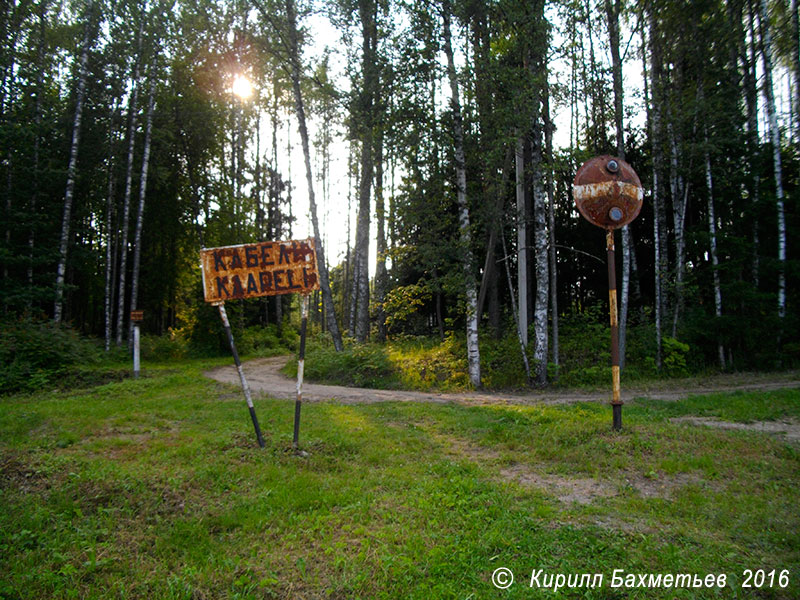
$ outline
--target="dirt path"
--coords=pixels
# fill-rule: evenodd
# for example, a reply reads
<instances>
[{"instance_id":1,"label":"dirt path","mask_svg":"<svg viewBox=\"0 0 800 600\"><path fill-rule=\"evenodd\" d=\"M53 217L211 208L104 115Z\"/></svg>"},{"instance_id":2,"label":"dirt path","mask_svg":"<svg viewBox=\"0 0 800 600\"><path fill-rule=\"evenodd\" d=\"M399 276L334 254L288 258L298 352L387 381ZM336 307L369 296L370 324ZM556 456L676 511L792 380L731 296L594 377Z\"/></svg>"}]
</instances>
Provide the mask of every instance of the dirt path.
<instances>
[{"instance_id":1,"label":"dirt path","mask_svg":"<svg viewBox=\"0 0 800 600\"><path fill-rule=\"evenodd\" d=\"M430 402L442 403L451 402L474 405L499 404L562 404L580 402L607 402L610 396L609 391L543 390L527 390L523 393L493 393L477 392L455 393L431 393L397 390L379 390L318 384L304 382L302 399L312 401L334 400L346 404L369 403L391 401ZM800 373L792 372L775 375L751 374L723 375L700 380L657 382L646 387L638 386L623 387L622 400L629 403L634 397L676 401L687 396L733 391L763 391L800 387ZM244 365L245 375L252 390L277 398L295 399L296 395L296 382L280 373L280 369L287 363L289 357L282 356L247 361ZM238 375L233 365L208 370L205 375L219 382L239 385Z\"/></svg>"}]
</instances>

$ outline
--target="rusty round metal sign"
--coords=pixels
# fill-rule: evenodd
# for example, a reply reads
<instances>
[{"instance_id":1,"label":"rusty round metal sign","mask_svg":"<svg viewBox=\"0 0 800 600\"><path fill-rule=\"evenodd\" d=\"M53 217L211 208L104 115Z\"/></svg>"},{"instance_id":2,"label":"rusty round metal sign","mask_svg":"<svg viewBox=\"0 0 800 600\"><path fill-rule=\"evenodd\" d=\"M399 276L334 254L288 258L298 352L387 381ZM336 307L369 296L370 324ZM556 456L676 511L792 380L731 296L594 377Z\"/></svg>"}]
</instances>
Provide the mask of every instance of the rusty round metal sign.
<instances>
[{"instance_id":1,"label":"rusty round metal sign","mask_svg":"<svg viewBox=\"0 0 800 600\"><path fill-rule=\"evenodd\" d=\"M641 210L643 199L643 190L639 177L629 164L623 160L609 155L595 157L587 161L578 169L573 184L573 196L578 209L584 218L593 224L608 230L618 229L628 224L636 218Z\"/></svg>"}]
</instances>

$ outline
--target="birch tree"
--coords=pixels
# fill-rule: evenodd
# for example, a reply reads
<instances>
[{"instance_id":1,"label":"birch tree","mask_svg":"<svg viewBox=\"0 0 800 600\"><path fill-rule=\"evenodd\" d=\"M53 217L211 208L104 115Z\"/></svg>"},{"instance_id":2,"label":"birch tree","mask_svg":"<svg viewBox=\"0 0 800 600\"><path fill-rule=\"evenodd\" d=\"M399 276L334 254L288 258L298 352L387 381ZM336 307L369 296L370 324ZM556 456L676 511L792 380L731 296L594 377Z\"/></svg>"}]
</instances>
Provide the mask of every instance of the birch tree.
<instances>
[{"instance_id":1,"label":"birch tree","mask_svg":"<svg viewBox=\"0 0 800 600\"><path fill-rule=\"evenodd\" d=\"M480 356L478 334L477 291L473 272L473 260L471 246L470 218L467 197L466 163L458 79L455 67L451 35L451 8L449 0L444 0L442 4L444 47L447 60L447 71L451 94L451 106L453 122L453 132L456 178L456 189L464 281L466 298L467 342L468 366L470 381L475 388L481 388Z\"/></svg>"},{"instance_id":2,"label":"birch tree","mask_svg":"<svg viewBox=\"0 0 800 600\"><path fill-rule=\"evenodd\" d=\"M786 305L786 226L784 210L784 194L781 158L780 133L778 126L774 96L773 81L772 41L766 0L758 0L760 29L762 46L762 54L764 74L763 92L765 97L771 147L776 196L779 270L778 277L778 315L781 320L785 317Z\"/></svg>"},{"instance_id":3,"label":"birch tree","mask_svg":"<svg viewBox=\"0 0 800 600\"><path fill-rule=\"evenodd\" d=\"M76 175L78 149L80 141L81 122L84 104L87 73L87 68L90 45L90 26L93 3L89 2L86 7L84 28L76 87L76 105L73 120L72 137L69 162L67 170L67 179L64 202L59 249L59 258L56 273L55 287L54 322L60 323L62 319L67 256L69 244L71 218Z\"/></svg>"},{"instance_id":4,"label":"birch tree","mask_svg":"<svg viewBox=\"0 0 800 600\"><path fill-rule=\"evenodd\" d=\"M319 225L313 182L313 172L311 164L309 136L306 121L305 105L301 88L301 82L302 72L300 58L299 35L297 27L297 16L294 0L285 0L285 7L287 20L288 58L295 112L298 122L306 173L306 180L309 199L310 212L315 239L315 247L318 258L318 269L328 327L337 351L343 351L343 345L339 328L336 318L330 286L330 282Z\"/></svg>"},{"instance_id":5,"label":"birch tree","mask_svg":"<svg viewBox=\"0 0 800 600\"><path fill-rule=\"evenodd\" d=\"M155 93L156 81L154 73L151 77L146 121L142 163L140 180L138 208L134 239L132 272L131 279L131 294L130 309L135 311L138 307L139 274L141 257L142 233L150 156L152 127L155 104ZM130 326L129 339L132 345L133 322Z\"/></svg>"},{"instance_id":6,"label":"birch tree","mask_svg":"<svg viewBox=\"0 0 800 600\"><path fill-rule=\"evenodd\" d=\"M140 21L137 39L137 49L131 82L131 93L128 111L129 127L125 185L120 226L121 234L119 248L119 261L117 303L116 334L115 339L117 348L122 344L125 314L127 263L130 210L136 129L137 125L139 81L142 56L142 51L144 20L144 12L142 8L139 15Z\"/></svg>"}]
</instances>

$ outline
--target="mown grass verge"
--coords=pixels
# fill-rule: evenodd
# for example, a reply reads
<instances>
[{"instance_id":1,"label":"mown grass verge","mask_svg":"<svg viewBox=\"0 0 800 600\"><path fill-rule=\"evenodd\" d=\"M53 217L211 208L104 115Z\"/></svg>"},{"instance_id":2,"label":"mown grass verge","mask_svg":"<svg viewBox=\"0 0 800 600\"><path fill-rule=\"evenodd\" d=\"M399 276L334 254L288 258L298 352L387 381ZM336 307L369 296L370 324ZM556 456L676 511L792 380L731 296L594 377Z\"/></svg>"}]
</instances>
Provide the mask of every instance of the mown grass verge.
<instances>
[{"instance_id":1,"label":"mown grass verge","mask_svg":"<svg viewBox=\"0 0 800 600\"><path fill-rule=\"evenodd\" d=\"M258 450L240 390L202 378L203 362L184 362L147 370L146 377L81 389L0 398L0 597L5 598L605 598L796 598L800 593L800 517L796 502L800 473L800 451L780 438L744 431L725 431L670 422L669 417L691 414L738 418L800 417L800 390L694 398L674 404L640 401L626 405L624 431L611 432L609 407L595 404L560 406L464 406L452 404L387 403L367 405L305 404L300 442L310 456L301 459L291 453L293 403L265 398L255 399L267 447ZM630 573L727 573L725 589L611 589L614 568ZM550 573L603 573L604 587L553 592L528 587L533 568ZM743 570L789 569L788 588L740 589ZM500 566L513 570L517 582L503 593L493 587L490 575Z\"/></svg>"}]
</instances>

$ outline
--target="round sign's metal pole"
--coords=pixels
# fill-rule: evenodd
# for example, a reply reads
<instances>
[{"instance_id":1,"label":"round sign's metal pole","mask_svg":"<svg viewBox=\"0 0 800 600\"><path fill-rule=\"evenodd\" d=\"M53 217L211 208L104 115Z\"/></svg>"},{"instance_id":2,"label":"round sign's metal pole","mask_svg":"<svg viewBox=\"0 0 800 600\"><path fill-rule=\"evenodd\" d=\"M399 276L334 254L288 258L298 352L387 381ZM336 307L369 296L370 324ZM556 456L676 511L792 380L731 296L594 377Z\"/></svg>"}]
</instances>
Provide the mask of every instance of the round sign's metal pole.
<instances>
[{"instance_id":1,"label":"round sign's metal pole","mask_svg":"<svg viewBox=\"0 0 800 600\"><path fill-rule=\"evenodd\" d=\"M612 381L612 403L613 429L619 431L622 426L622 405L620 389L620 368L619 339L616 279L614 230L607 230L606 237L608 264L609 294L609 304L611 339Z\"/></svg>"},{"instance_id":2,"label":"round sign's metal pole","mask_svg":"<svg viewBox=\"0 0 800 600\"><path fill-rule=\"evenodd\" d=\"M226 332L245 397L257 437L258 444L263 449L265 445L262 435L254 408L250 388L245 376L241 362L235 344L229 320L225 309L224 302L220 302L217 306Z\"/></svg>"}]
</instances>

